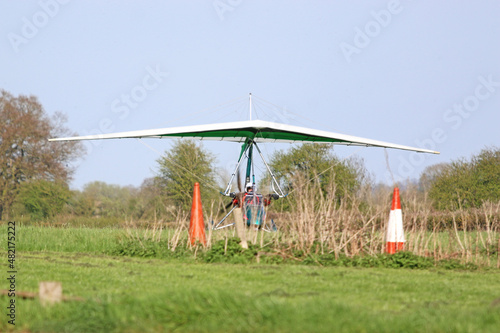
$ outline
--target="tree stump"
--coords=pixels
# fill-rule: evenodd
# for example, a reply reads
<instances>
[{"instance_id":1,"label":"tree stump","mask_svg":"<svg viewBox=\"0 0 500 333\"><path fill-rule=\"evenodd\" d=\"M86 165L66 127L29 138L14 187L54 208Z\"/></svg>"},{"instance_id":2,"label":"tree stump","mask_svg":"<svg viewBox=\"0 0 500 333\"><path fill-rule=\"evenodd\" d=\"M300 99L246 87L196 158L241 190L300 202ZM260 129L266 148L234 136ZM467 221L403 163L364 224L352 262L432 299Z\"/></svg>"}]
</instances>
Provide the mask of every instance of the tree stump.
<instances>
[{"instance_id":1,"label":"tree stump","mask_svg":"<svg viewBox=\"0 0 500 333\"><path fill-rule=\"evenodd\" d=\"M61 282L53 281L41 281L39 284L39 297L40 301L43 306L50 305L61 302L62 300L62 286Z\"/></svg>"}]
</instances>

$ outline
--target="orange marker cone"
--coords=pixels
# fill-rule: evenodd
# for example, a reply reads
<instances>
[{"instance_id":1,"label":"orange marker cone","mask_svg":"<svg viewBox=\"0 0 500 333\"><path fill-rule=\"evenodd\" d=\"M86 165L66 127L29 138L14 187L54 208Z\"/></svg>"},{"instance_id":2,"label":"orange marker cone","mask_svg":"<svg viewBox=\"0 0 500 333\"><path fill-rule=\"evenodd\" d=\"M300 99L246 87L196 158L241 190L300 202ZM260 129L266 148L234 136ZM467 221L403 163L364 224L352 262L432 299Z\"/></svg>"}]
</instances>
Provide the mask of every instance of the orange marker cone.
<instances>
[{"instance_id":1,"label":"orange marker cone","mask_svg":"<svg viewBox=\"0 0 500 333\"><path fill-rule=\"evenodd\" d=\"M403 226L402 214L399 193L399 188L395 188L394 190L391 210L389 218L386 235L386 253L393 254L399 251L403 250L405 240Z\"/></svg>"},{"instance_id":2,"label":"orange marker cone","mask_svg":"<svg viewBox=\"0 0 500 333\"><path fill-rule=\"evenodd\" d=\"M194 245L197 240L204 245L206 245L204 222L202 208L200 189L199 183L195 183L194 185L193 200L191 214L189 230L189 234L191 245Z\"/></svg>"}]
</instances>

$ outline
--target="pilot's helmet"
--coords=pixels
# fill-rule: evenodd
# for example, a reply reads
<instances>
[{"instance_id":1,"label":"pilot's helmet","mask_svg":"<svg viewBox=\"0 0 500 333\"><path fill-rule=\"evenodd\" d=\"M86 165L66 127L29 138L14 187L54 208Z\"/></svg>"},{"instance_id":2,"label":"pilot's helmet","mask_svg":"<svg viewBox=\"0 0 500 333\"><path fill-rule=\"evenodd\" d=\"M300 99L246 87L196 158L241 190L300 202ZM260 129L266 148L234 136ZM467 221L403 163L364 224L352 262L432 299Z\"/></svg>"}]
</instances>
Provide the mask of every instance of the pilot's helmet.
<instances>
[{"instance_id":1,"label":"pilot's helmet","mask_svg":"<svg viewBox=\"0 0 500 333\"><path fill-rule=\"evenodd\" d=\"M246 190L249 191L247 190L252 189L253 191L253 187L252 182L251 184L250 182L246 184Z\"/></svg>"}]
</instances>

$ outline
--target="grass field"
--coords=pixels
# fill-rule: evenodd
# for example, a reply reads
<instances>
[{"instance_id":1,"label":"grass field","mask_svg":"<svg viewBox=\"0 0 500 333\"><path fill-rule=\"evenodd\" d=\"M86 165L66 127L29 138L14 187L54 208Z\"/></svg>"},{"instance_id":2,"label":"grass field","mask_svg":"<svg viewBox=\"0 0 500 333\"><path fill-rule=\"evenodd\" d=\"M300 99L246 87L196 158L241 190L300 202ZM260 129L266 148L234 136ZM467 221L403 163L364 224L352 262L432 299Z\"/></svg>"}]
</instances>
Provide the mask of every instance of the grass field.
<instances>
[{"instance_id":1,"label":"grass field","mask_svg":"<svg viewBox=\"0 0 500 333\"><path fill-rule=\"evenodd\" d=\"M43 332L242 332L498 332L500 327L500 271L496 269L481 269L473 271L432 269L422 270L375 268L322 267L286 264L275 265L253 264L208 264L190 259L161 259L118 257L103 254L123 236L123 231L116 229L83 229L21 228L17 229L16 258L16 290L36 292L40 281L62 281L64 295L82 297L84 301L70 301L43 308L37 300L16 298L17 308L15 327L7 323L5 314L0 324L0 331ZM1 278L7 287L7 273L6 232L2 231L0 240L5 278ZM9 299L4 296L0 298L1 307L6 309Z\"/></svg>"}]
</instances>

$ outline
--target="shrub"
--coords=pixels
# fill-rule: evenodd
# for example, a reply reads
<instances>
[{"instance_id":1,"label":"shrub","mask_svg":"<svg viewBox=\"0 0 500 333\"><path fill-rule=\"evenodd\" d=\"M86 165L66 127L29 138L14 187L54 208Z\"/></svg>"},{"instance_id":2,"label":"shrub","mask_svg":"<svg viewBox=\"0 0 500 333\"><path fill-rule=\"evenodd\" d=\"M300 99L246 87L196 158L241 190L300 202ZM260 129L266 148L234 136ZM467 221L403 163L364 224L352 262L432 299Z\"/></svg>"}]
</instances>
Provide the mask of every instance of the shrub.
<instances>
[{"instance_id":1,"label":"shrub","mask_svg":"<svg viewBox=\"0 0 500 333\"><path fill-rule=\"evenodd\" d=\"M212 248L205 253L202 258L203 258L204 262L211 263L219 262L234 263L247 263L255 261L256 255L257 257L258 248L256 245L250 244L248 249L243 249L240 244L240 239L234 237L217 241L212 247Z\"/></svg>"},{"instance_id":2,"label":"shrub","mask_svg":"<svg viewBox=\"0 0 500 333\"><path fill-rule=\"evenodd\" d=\"M38 180L22 184L20 192L16 200L19 204L23 206L25 211L30 215L33 220L39 220L53 217L61 212L69 200L71 192L64 183L54 182L43 180Z\"/></svg>"}]
</instances>

